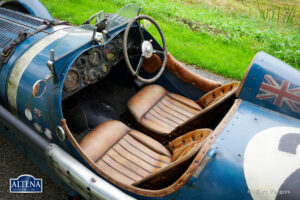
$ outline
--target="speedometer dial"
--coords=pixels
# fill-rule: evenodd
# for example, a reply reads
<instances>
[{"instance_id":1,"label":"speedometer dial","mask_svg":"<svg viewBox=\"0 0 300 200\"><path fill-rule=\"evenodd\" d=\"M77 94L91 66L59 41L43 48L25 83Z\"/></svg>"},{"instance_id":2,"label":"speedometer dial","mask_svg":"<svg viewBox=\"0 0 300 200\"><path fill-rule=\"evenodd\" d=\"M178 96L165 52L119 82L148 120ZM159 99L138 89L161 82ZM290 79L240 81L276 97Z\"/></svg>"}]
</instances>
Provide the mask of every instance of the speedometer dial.
<instances>
[{"instance_id":1,"label":"speedometer dial","mask_svg":"<svg viewBox=\"0 0 300 200\"><path fill-rule=\"evenodd\" d=\"M84 69L87 65L87 61L85 56L82 56L78 58L77 61L77 67L80 69Z\"/></svg>"},{"instance_id":2,"label":"speedometer dial","mask_svg":"<svg viewBox=\"0 0 300 200\"><path fill-rule=\"evenodd\" d=\"M67 92L71 92L78 88L80 82L80 78L78 72L74 70L70 70L67 74L65 79L64 82L64 90Z\"/></svg>"},{"instance_id":3,"label":"speedometer dial","mask_svg":"<svg viewBox=\"0 0 300 200\"><path fill-rule=\"evenodd\" d=\"M96 66L100 65L101 63L101 52L98 50L94 49L90 51L90 55L88 56L88 60L91 65L95 67Z\"/></svg>"}]
</instances>

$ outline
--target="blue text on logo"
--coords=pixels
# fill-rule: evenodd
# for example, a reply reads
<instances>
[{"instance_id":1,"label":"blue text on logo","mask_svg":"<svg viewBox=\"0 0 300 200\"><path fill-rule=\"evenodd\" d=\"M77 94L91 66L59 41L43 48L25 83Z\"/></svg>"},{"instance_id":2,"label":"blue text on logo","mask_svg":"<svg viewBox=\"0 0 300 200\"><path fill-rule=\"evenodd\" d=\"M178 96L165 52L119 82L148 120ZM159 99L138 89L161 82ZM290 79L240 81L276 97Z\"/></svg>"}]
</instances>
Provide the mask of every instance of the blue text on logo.
<instances>
[{"instance_id":1,"label":"blue text on logo","mask_svg":"<svg viewBox=\"0 0 300 200\"><path fill-rule=\"evenodd\" d=\"M31 175L25 174L24 174L15 179L10 179L10 192L13 193L41 193L42 191L42 179L37 179Z\"/></svg>"}]
</instances>

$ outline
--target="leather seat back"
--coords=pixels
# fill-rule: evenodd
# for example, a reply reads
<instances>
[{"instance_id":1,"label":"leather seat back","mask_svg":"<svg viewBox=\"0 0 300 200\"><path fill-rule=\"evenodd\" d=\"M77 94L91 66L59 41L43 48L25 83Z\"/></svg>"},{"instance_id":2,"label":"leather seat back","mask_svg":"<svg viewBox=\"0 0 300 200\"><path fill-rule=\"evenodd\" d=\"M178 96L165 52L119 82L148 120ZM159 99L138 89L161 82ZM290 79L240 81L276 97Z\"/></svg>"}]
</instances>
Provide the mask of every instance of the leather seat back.
<instances>
[{"instance_id":1,"label":"leather seat back","mask_svg":"<svg viewBox=\"0 0 300 200\"><path fill-rule=\"evenodd\" d=\"M197 102L203 109L196 115L188 120L184 123L177 127L174 131L175 134L180 135L189 131L193 130L198 127L209 127L216 126L217 124L223 117L232 105L233 100L234 101L235 97L234 95L239 85L238 81L233 82L224 85L209 92L200 98Z\"/></svg>"},{"instance_id":2,"label":"leather seat back","mask_svg":"<svg viewBox=\"0 0 300 200\"><path fill-rule=\"evenodd\" d=\"M160 169L136 183L134 184L135 186L147 189L157 189L162 188L167 186L173 182L186 170L190 163L193 158L199 150L203 145L205 140L212 131L213 130L207 129L198 129L193 131L192 131L181 136L175 139L169 143L169 147L172 152L172 163L165 167Z\"/></svg>"}]
</instances>

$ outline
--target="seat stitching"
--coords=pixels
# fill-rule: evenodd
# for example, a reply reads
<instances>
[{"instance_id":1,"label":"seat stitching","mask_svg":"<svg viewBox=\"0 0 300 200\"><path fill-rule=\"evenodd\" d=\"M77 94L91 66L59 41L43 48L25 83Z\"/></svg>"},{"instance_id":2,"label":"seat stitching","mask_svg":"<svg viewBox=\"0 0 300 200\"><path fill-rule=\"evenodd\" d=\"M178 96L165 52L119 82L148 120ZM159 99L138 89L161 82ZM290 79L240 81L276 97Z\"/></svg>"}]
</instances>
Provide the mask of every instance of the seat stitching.
<instances>
[{"instance_id":1,"label":"seat stitching","mask_svg":"<svg viewBox=\"0 0 300 200\"><path fill-rule=\"evenodd\" d=\"M161 101L161 99L165 97L168 93L166 91L166 94L162 96L162 97L158 99L158 101L151 106L141 117L140 119L141 119L154 107L157 103Z\"/></svg>"},{"instance_id":2,"label":"seat stitching","mask_svg":"<svg viewBox=\"0 0 300 200\"><path fill-rule=\"evenodd\" d=\"M188 118L184 120L181 118L180 118L177 116L167 111L163 108L162 109L161 104L164 104L161 102L160 101L158 105L157 103L157 107L163 111L169 114L170 114L175 117L183 121L181 122L183 123L189 119L190 118ZM175 112L177 112L179 114L182 114L180 113L179 113L175 110L171 109L172 110ZM182 115L181 115L183 117L187 117ZM164 106L168 107L165 105L164 105Z\"/></svg>"},{"instance_id":3,"label":"seat stitching","mask_svg":"<svg viewBox=\"0 0 300 200\"><path fill-rule=\"evenodd\" d=\"M167 95L168 97L179 102L180 103L186 106L191 108L192 109L199 111L203 110L202 109L201 106L202 105L200 105L195 101L194 101L201 109L202 110L199 110L193 107L188 104L187 104L184 102L180 101L173 97L169 95Z\"/></svg>"},{"instance_id":4,"label":"seat stitching","mask_svg":"<svg viewBox=\"0 0 300 200\"><path fill-rule=\"evenodd\" d=\"M135 163L124 156L119 152L115 149L112 149L115 151L124 158L128 160L141 168L149 172L149 173L153 173L152 172L139 165L135 164ZM131 154L131 153L126 150L127 152ZM132 154L135 158L136 156ZM153 164L152 166L154 167ZM156 166L155 168L157 168ZM140 159L140 158L139 157L139 159Z\"/></svg>"},{"instance_id":5,"label":"seat stitching","mask_svg":"<svg viewBox=\"0 0 300 200\"><path fill-rule=\"evenodd\" d=\"M195 115L195 113L193 113L183 108L178 105L175 104L166 98L164 99L174 106L186 112L192 114L190 115ZM176 100L174 100L181 104L185 106L186 106L186 105ZM171 98L169 96L166 97ZM194 108L189 107L192 109ZM198 110L197 112L199 112Z\"/></svg>"},{"instance_id":6,"label":"seat stitching","mask_svg":"<svg viewBox=\"0 0 300 200\"><path fill-rule=\"evenodd\" d=\"M124 136L128 134L130 130L127 130L125 134L112 144L111 147L112 147L118 143ZM108 148L107 151L102 154L102 157L101 155L98 159L97 158L95 162L99 161L111 148Z\"/></svg>"},{"instance_id":7,"label":"seat stitching","mask_svg":"<svg viewBox=\"0 0 300 200\"><path fill-rule=\"evenodd\" d=\"M171 129L166 127L166 126L160 124L150 119L146 116L144 118L162 127L171 131L171 130L175 129L172 127Z\"/></svg>"},{"instance_id":8,"label":"seat stitching","mask_svg":"<svg viewBox=\"0 0 300 200\"><path fill-rule=\"evenodd\" d=\"M146 169L145 169L142 167L133 162L125 157L116 150L115 149L111 149L118 154L126 160L128 161L137 167L140 168L145 171L149 173L149 174L153 173L151 172Z\"/></svg>"},{"instance_id":9,"label":"seat stitching","mask_svg":"<svg viewBox=\"0 0 300 200\"><path fill-rule=\"evenodd\" d=\"M170 152L166 149L166 151L170 154L166 155L165 152L157 150L158 149L153 148L148 144L147 143L143 143L143 139L138 137L138 136L133 133L135 132L129 132L131 133L127 135L129 136L135 140L136 141L142 144L155 153L156 153L160 155L162 155L168 158L171 158L171 156ZM163 145L161 146L165 148Z\"/></svg>"},{"instance_id":10,"label":"seat stitching","mask_svg":"<svg viewBox=\"0 0 300 200\"><path fill-rule=\"evenodd\" d=\"M100 160L103 162L111 168L116 171L122 174L128 178L134 181L134 182L138 182L137 181L127 175L120 171L111 166L110 164L106 162L102 159Z\"/></svg>"},{"instance_id":11,"label":"seat stitching","mask_svg":"<svg viewBox=\"0 0 300 200\"><path fill-rule=\"evenodd\" d=\"M171 109L179 114L180 114L188 118L192 118L189 116L187 116L187 115L176 110L165 103L166 102L161 101L161 103L165 105L167 107ZM170 103L170 102L169 101L169 103ZM172 103L171 102L171 104L172 104ZM175 104L175 106L176 106L176 105ZM194 114L193 113L193 115L194 115Z\"/></svg>"},{"instance_id":12,"label":"seat stitching","mask_svg":"<svg viewBox=\"0 0 300 200\"><path fill-rule=\"evenodd\" d=\"M151 111L150 109L150 112L153 111L162 117L176 124L176 126L181 125L179 123L163 115L157 111L156 111L154 107Z\"/></svg>"},{"instance_id":13,"label":"seat stitching","mask_svg":"<svg viewBox=\"0 0 300 200\"><path fill-rule=\"evenodd\" d=\"M107 156L111 158L113 160L121 165L125 168L134 173L138 176L142 178L144 177L142 176L141 175L137 173L133 170L129 168L125 165L124 165L118 161L113 157L112 156L107 154Z\"/></svg>"},{"instance_id":14,"label":"seat stitching","mask_svg":"<svg viewBox=\"0 0 300 200\"><path fill-rule=\"evenodd\" d=\"M157 166L156 166L151 163L150 163L142 158L141 158L138 156L132 153L123 146L124 145L119 144L121 147L129 153L133 155L135 157L141 160L142 160L155 168L159 168L157 169L162 168Z\"/></svg>"},{"instance_id":15,"label":"seat stitching","mask_svg":"<svg viewBox=\"0 0 300 200\"><path fill-rule=\"evenodd\" d=\"M148 114L152 115L153 117L162 122L173 128L175 128L179 125L175 125L175 126L164 120L160 119L152 113L151 112L150 110Z\"/></svg>"},{"instance_id":16,"label":"seat stitching","mask_svg":"<svg viewBox=\"0 0 300 200\"><path fill-rule=\"evenodd\" d=\"M147 155L157 161L162 162L166 164L170 164L168 163L167 162L163 160L159 160L153 157L142 150L138 148L132 144L126 139L124 137L124 139L128 144L136 149L141 151L143 153ZM142 144L143 146L143 144L136 140L135 139L136 142ZM152 150L147 147L148 149L152 151ZM168 158L167 155L166 157ZM161 156L163 156L162 154Z\"/></svg>"},{"instance_id":17,"label":"seat stitching","mask_svg":"<svg viewBox=\"0 0 300 200\"><path fill-rule=\"evenodd\" d=\"M180 124L184 122L185 120L182 119L171 113L160 107L162 105L158 104L156 105L157 109L161 110L161 111L166 113L172 116L180 121ZM162 113L161 115L163 116ZM173 121L175 122L174 119ZM153 109L155 109L154 107ZM172 120L171 118L170 120Z\"/></svg>"}]
</instances>

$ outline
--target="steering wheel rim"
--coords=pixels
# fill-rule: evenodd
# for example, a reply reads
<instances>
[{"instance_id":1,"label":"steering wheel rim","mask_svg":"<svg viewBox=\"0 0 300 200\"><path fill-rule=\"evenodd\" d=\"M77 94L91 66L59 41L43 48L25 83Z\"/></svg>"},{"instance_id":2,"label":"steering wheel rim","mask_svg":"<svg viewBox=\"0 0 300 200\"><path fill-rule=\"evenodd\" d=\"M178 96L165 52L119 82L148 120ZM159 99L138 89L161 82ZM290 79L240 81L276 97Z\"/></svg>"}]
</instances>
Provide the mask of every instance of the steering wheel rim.
<instances>
[{"instance_id":1,"label":"steering wheel rim","mask_svg":"<svg viewBox=\"0 0 300 200\"><path fill-rule=\"evenodd\" d=\"M125 30L123 38L123 54L125 61L127 67L132 75L142 82L147 84L155 82L162 74L166 66L167 51L165 38L161 29L157 22L152 18L148 16L144 15L138 15L129 22ZM133 23L137 21L144 19L148 20L153 24L154 24L156 28L159 32L163 45L163 50L157 50L153 49L153 47L150 41L145 40L140 26L140 23L137 23L141 40L141 46L142 54L139 60L139 62L136 70L134 70L129 60L127 48L128 35ZM145 58L149 58L154 54L159 54L163 56L163 61L159 71L154 77L147 79L140 76L139 73L140 69ZM151 50L152 47L152 52Z\"/></svg>"}]
</instances>

